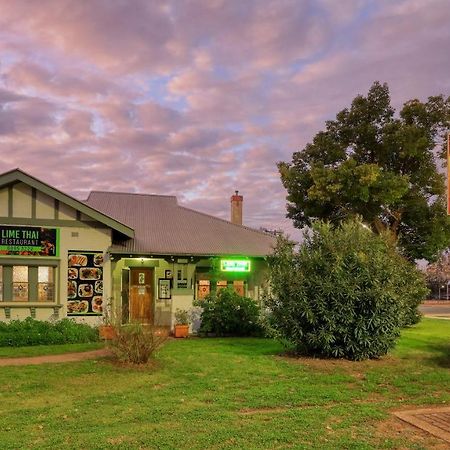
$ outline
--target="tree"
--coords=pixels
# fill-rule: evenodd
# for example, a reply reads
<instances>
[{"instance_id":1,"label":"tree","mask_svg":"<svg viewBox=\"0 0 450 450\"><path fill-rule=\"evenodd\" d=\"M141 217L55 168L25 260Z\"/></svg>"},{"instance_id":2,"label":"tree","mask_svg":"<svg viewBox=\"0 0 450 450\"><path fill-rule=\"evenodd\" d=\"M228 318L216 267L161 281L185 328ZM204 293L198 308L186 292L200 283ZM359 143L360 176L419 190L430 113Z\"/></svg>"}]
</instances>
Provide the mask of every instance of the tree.
<instances>
[{"instance_id":1,"label":"tree","mask_svg":"<svg viewBox=\"0 0 450 450\"><path fill-rule=\"evenodd\" d=\"M432 264L429 264L426 270L426 277L427 281L431 282L440 283L447 283L450 279L450 253L443 253L437 261Z\"/></svg>"},{"instance_id":2,"label":"tree","mask_svg":"<svg viewBox=\"0 0 450 450\"><path fill-rule=\"evenodd\" d=\"M335 120L327 121L325 131L320 131L304 149L293 154L292 162L279 162L278 166L283 184L288 193L288 217L292 218L296 227L310 226L315 219L320 218L336 223L346 218L358 215L377 233L389 231L409 258L435 260L443 249L448 246L450 237L450 222L446 216L445 195L445 181L437 166L443 162L446 152L440 153L436 150L440 143L445 151L444 137L450 127L450 97L446 99L442 96L429 97L426 103L415 100L406 101L397 118L391 105L388 86L375 81L366 97L358 95L349 107L338 113Z\"/></svg>"},{"instance_id":3,"label":"tree","mask_svg":"<svg viewBox=\"0 0 450 450\"><path fill-rule=\"evenodd\" d=\"M265 303L270 312L268 321L275 336L288 343L301 353L314 354L329 357L343 357L354 360L376 358L385 354L394 346L402 327L415 323L419 320L418 306L428 292L423 275L415 266L400 255L391 241L385 237L385 233L378 235L367 229L357 218L335 226L317 220L306 234L305 239L297 252L292 242L280 235L274 253L269 259L271 290Z\"/></svg>"},{"instance_id":4,"label":"tree","mask_svg":"<svg viewBox=\"0 0 450 450\"><path fill-rule=\"evenodd\" d=\"M428 286L431 292L430 298L443 299L441 298L449 299L450 266L450 256L449 252L444 252L437 261L427 266L425 273Z\"/></svg>"}]
</instances>

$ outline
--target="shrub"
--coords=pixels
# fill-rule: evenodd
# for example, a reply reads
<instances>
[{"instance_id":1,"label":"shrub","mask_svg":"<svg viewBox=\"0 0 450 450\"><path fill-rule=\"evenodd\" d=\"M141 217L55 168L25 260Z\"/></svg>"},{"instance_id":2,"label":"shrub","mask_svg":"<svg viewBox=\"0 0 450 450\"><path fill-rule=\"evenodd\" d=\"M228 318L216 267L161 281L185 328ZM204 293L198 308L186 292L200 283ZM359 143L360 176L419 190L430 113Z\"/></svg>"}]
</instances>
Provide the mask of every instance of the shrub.
<instances>
[{"instance_id":1,"label":"shrub","mask_svg":"<svg viewBox=\"0 0 450 450\"><path fill-rule=\"evenodd\" d=\"M86 324L79 324L72 320L68 319L63 319L55 322L39 321L32 318L27 318L23 321L17 320L13 320L8 323L1 323L0 328L0 346L10 346L17 347L22 346L45 345L73 343L85 343L98 341L98 330Z\"/></svg>"},{"instance_id":2,"label":"shrub","mask_svg":"<svg viewBox=\"0 0 450 450\"><path fill-rule=\"evenodd\" d=\"M104 313L104 326L112 328L111 337L107 342L108 347L116 359L122 362L134 364L146 364L153 355L156 350L167 340L167 333L150 324L146 325L139 322L135 322L123 324L123 320L128 317L128 312L119 305L110 304L106 306Z\"/></svg>"},{"instance_id":3,"label":"shrub","mask_svg":"<svg viewBox=\"0 0 450 450\"><path fill-rule=\"evenodd\" d=\"M245 336L259 334L261 333L261 327L259 321L260 308L251 298L240 296L230 288L228 288L210 294L203 299L195 302L195 305L201 307L201 324L199 330L202 333L213 333L218 336L228 335Z\"/></svg>"},{"instance_id":4,"label":"shrub","mask_svg":"<svg viewBox=\"0 0 450 450\"><path fill-rule=\"evenodd\" d=\"M174 314L175 320L175 324L178 325L188 325L191 323L191 319L188 310L176 309L176 310Z\"/></svg>"},{"instance_id":5,"label":"shrub","mask_svg":"<svg viewBox=\"0 0 450 450\"><path fill-rule=\"evenodd\" d=\"M124 325L114 325L114 337L108 343L109 348L115 357L120 361L135 364L143 364L147 363L156 350L167 340L167 335L159 332L152 326L139 323L133 323Z\"/></svg>"},{"instance_id":6,"label":"shrub","mask_svg":"<svg viewBox=\"0 0 450 450\"><path fill-rule=\"evenodd\" d=\"M327 223L317 222L298 250L284 237L279 238L274 254L269 261L272 291L265 302L271 312L271 327L274 334L294 346L298 351L330 357L343 357L355 360L380 357L394 346L402 327L417 321L420 316L416 308L427 292L423 276L414 266L400 255L388 237L376 235L364 227L360 221L355 219L334 228Z\"/></svg>"}]
</instances>

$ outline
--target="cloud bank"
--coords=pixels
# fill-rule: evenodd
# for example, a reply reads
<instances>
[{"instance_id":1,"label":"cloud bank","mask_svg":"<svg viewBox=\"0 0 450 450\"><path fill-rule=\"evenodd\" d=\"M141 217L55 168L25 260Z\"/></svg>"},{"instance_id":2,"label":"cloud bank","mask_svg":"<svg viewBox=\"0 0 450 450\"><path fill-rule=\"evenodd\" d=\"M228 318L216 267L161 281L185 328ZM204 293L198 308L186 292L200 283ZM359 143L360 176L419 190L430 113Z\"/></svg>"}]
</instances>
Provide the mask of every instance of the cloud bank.
<instances>
[{"instance_id":1,"label":"cloud bank","mask_svg":"<svg viewBox=\"0 0 450 450\"><path fill-rule=\"evenodd\" d=\"M256 227L281 228L295 235L285 215L285 195L276 168L276 161L289 160L293 152L302 148L318 130L357 94L365 94L374 80L389 82L394 105L399 106L408 99L440 94L450 95L450 11L447 0L409 0L397 1L349 0L338 4L330 0L245 0L174 1L108 0L42 0L38 2L0 0L0 172L18 167L81 199L92 189L175 194L184 205L225 218L229 218L229 198L236 188L244 195L245 224Z\"/></svg>"}]
</instances>

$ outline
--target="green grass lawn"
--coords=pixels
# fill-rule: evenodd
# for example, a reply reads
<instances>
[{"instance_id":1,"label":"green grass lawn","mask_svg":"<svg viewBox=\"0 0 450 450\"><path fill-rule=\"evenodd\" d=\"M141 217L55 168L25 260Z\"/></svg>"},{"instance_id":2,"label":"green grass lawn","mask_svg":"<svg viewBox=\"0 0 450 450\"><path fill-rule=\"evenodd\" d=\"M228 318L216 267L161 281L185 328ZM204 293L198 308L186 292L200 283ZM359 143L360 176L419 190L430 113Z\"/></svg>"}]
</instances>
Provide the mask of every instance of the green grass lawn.
<instances>
[{"instance_id":1,"label":"green grass lawn","mask_svg":"<svg viewBox=\"0 0 450 450\"><path fill-rule=\"evenodd\" d=\"M43 345L23 347L0 347L0 358L29 357L33 356L52 355L68 353L89 351L99 349L104 347L103 342L96 342L94 343L62 344L58 345Z\"/></svg>"},{"instance_id":2,"label":"green grass lawn","mask_svg":"<svg viewBox=\"0 0 450 450\"><path fill-rule=\"evenodd\" d=\"M141 449L261 449L310 448L325 449L434 448L443 442L403 425L389 414L390 410L426 405L450 404L450 321L426 319L421 324L405 331L394 354L378 361L356 362L284 357L279 343L264 339L193 339L169 341L159 353L154 364L140 369L117 366L108 361L86 361L78 363L0 368L0 449L34 448Z\"/></svg>"}]
</instances>

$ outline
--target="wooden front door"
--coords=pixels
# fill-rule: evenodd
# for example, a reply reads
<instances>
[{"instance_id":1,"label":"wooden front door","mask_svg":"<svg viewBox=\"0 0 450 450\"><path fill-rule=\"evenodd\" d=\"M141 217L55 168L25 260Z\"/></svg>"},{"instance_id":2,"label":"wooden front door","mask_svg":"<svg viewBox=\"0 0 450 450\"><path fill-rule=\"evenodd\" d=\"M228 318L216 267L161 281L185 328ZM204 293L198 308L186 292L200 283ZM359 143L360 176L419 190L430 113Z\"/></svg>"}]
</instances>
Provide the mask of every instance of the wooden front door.
<instances>
[{"instance_id":1,"label":"wooden front door","mask_svg":"<svg viewBox=\"0 0 450 450\"><path fill-rule=\"evenodd\" d=\"M130 294L129 301L130 321L137 321L145 323L153 323L153 270L144 268L132 268L130 271Z\"/></svg>"}]
</instances>

